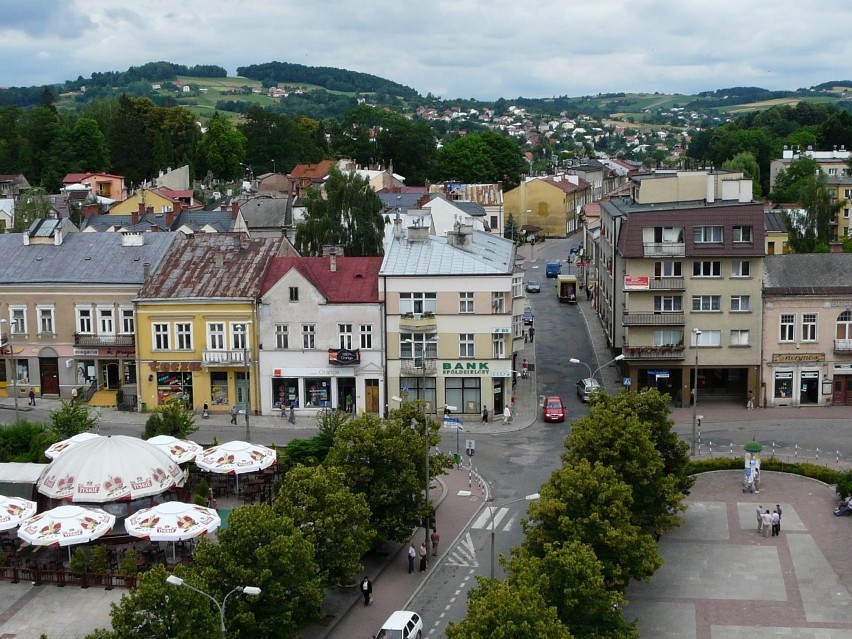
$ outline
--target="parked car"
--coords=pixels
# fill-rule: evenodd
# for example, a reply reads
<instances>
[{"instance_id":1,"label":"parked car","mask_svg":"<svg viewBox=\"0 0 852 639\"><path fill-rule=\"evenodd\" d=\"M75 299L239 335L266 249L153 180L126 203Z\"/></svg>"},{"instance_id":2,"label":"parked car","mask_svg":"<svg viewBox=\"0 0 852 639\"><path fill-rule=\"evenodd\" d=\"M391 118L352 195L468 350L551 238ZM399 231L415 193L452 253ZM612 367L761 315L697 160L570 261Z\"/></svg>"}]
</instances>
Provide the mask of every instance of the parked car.
<instances>
[{"instance_id":1,"label":"parked car","mask_svg":"<svg viewBox=\"0 0 852 639\"><path fill-rule=\"evenodd\" d=\"M591 394L595 391L600 389L600 384L596 379L590 378L586 378L576 382L577 393L580 399L584 402L588 402Z\"/></svg>"},{"instance_id":2,"label":"parked car","mask_svg":"<svg viewBox=\"0 0 852 639\"><path fill-rule=\"evenodd\" d=\"M560 397L556 396L547 397L544 404L543 415L545 422L564 422L565 418L565 407Z\"/></svg>"},{"instance_id":3,"label":"parked car","mask_svg":"<svg viewBox=\"0 0 852 639\"><path fill-rule=\"evenodd\" d=\"M536 280L531 280L527 282L526 287L527 292L532 293L539 293L541 289L540 283Z\"/></svg>"},{"instance_id":4,"label":"parked car","mask_svg":"<svg viewBox=\"0 0 852 639\"><path fill-rule=\"evenodd\" d=\"M528 307L524 310L522 318L525 325L532 325L534 318L531 308Z\"/></svg>"},{"instance_id":5,"label":"parked car","mask_svg":"<svg viewBox=\"0 0 852 639\"><path fill-rule=\"evenodd\" d=\"M391 616L387 619L378 632L374 635L375 639L421 639L422 635L423 623L422 619L419 614L409 611L400 611L393 612Z\"/></svg>"}]
</instances>

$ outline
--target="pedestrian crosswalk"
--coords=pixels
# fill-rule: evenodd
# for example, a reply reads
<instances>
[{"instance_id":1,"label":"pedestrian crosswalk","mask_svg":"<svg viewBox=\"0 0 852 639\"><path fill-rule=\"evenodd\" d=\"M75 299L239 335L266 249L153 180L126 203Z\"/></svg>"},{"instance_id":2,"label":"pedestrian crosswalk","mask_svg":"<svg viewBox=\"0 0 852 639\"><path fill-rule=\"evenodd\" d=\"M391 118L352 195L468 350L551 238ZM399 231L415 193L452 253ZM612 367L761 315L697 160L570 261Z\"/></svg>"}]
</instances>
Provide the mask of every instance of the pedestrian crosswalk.
<instances>
[{"instance_id":1,"label":"pedestrian crosswalk","mask_svg":"<svg viewBox=\"0 0 852 639\"><path fill-rule=\"evenodd\" d=\"M510 508L502 507L493 509L486 507L480 515L471 526L471 530L483 530L487 532L494 531L508 532L516 525L519 516L518 512L510 513ZM453 549L448 552L446 559L448 565L464 567L479 567L471 533L467 532Z\"/></svg>"},{"instance_id":2,"label":"pedestrian crosswalk","mask_svg":"<svg viewBox=\"0 0 852 639\"><path fill-rule=\"evenodd\" d=\"M479 564L477 560L472 538L469 531L448 554L446 561L448 565L467 567L478 567Z\"/></svg>"},{"instance_id":3,"label":"pedestrian crosswalk","mask_svg":"<svg viewBox=\"0 0 852 639\"><path fill-rule=\"evenodd\" d=\"M509 513L509 508L502 507L495 510L488 508L485 509L471 526L472 529L497 530L507 532L511 530L517 521L518 517L518 513L513 513L507 520L506 517Z\"/></svg>"}]
</instances>

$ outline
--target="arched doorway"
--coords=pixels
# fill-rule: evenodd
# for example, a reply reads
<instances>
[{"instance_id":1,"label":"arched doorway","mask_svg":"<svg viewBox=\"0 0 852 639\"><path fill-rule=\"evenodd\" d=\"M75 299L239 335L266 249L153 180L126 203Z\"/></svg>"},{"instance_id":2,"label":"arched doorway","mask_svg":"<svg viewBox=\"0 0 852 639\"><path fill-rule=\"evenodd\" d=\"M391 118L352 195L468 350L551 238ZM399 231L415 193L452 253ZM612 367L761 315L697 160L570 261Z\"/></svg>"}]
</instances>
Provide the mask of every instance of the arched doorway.
<instances>
[{"instance_id":1,"label":"arched doorway","mask_svg":"<svg viewBox=\"0 0 852 639\"><path fill-rule=\"evenodd\" d=\"M39 354L39 368L41 395L54 395L58 396L60 392L58 356L55 350L51 348L43 348Z\"/></svg>"}]
</instances>

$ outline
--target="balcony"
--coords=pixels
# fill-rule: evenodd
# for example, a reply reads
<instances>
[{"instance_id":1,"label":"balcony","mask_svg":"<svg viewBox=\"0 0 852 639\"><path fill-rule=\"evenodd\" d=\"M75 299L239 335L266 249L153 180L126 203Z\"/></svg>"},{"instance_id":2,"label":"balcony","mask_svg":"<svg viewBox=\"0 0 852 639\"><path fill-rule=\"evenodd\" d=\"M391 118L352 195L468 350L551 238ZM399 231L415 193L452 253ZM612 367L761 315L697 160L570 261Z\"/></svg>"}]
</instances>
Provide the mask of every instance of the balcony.
<instances>
[{"instance_id":1,"label":"balcony","mask_svg":"<svg viewBox=\"0 0 852 639\"><path fill-rule=\"evenodd\" d=\"M671 325L685 325L685 315L681 312L676 313L668 312L662 313L624 313L622 320L622 326L644 326Z\"/></svg>"},{"instance_id":2,"label":"balcony","mask_svg":"<svg viewBox=\"0 0 852 639\"><path fill-rule=\"evenodd\" d=\"M659 291L660 290L674 291L673 290L681 291L685 290L685 281L683 277L667 277L669 278L651 279L650 282L650 286L649 290Z\"/></svg>"},{"instance_id":3,"label":"balcony","mask_svg":"<svg viewBox=\"0 0 852 639\"><path fill-rule=\"evenodd\" d=\"M437 319L433 313L406 313L400 316L400 332L437 332Z\"/></svg>"},{"instance_id":4,"label":"balcony","mask_svg":"<svg viewBox=\"0 0 852 639\"><path fill-rule=\"evenodd\" d=\"M428 358L422 358L418 357L413 359L400 359L400 375L412 377L423 376L432 376L436 375L436 359Z\"/></svg>"},{"instance_id":5,"label":"balcony","mask_svg":"<svg viewBox=\"0 0 852 639\"><path fill-rule=\"evenodd\" d=\"M202 353L202 364L210 366L224 366L245 367L245 352L243 349L223 350L204 349Z\"/></svg>"},{"instance_id":6,"label":"balcony","mask_svg":"<svg viewBox=\"0 0 852 639\"><path fill-rule=\"evenodd\" d=\"M834 339L834 352L841 354L848 354L852 353L852 339Z\"/></svg>"},{"instance_id":7,"label":"balcony","mask_svg":"<svg viewBox=\"0 0 852 639\"><path fill-rule=\"evenodd\" d=\"M653 242L653 243L643 243L643 253L644 257L685 257L685 243L681 242Z\"/></svg>"},{"instance_id":8,"label":"balcony","mask_svg":"<svg viewBox=\"0 0 852 639\"><path fill-rule=\"evenodd\" d=\"M135 346L135 334L113 335L106 335L86 334L74 333L74 346L81 347L102 347L131 348Z\"/></svg>"},{"instance_id":9,"label":"balcony","mask_svg":"<svg viewBox=\"0 0 852 639\"><path fill-rule=\"evenodd\" d=\"M622 352L627 360L685 360L684 345L666 345L664 346L624 346Z\"/></svg>"}]
</instances>

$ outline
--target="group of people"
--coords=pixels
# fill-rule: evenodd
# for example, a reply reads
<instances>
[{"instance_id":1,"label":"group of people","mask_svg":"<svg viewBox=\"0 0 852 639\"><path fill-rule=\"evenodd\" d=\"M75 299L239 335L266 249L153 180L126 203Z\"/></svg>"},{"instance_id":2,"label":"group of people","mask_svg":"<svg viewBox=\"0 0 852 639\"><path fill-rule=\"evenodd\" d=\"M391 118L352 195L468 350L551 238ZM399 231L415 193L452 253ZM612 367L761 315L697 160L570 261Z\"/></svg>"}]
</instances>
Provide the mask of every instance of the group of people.
<instances>
[{"instance_id":1,"label":"group of people","mask_svg":"<svg viewBox=\"0 0 852 639\"><path fill-rule=\"evenodd\" d=\"M762 506L757 506L758 535L762 533L764 537L770 536L770 531L772 536L780 536L780 529L782 510L779 504L776 504L775 508L772 512L768 508L762 513Z\"/></svg>"}]
</instances>

